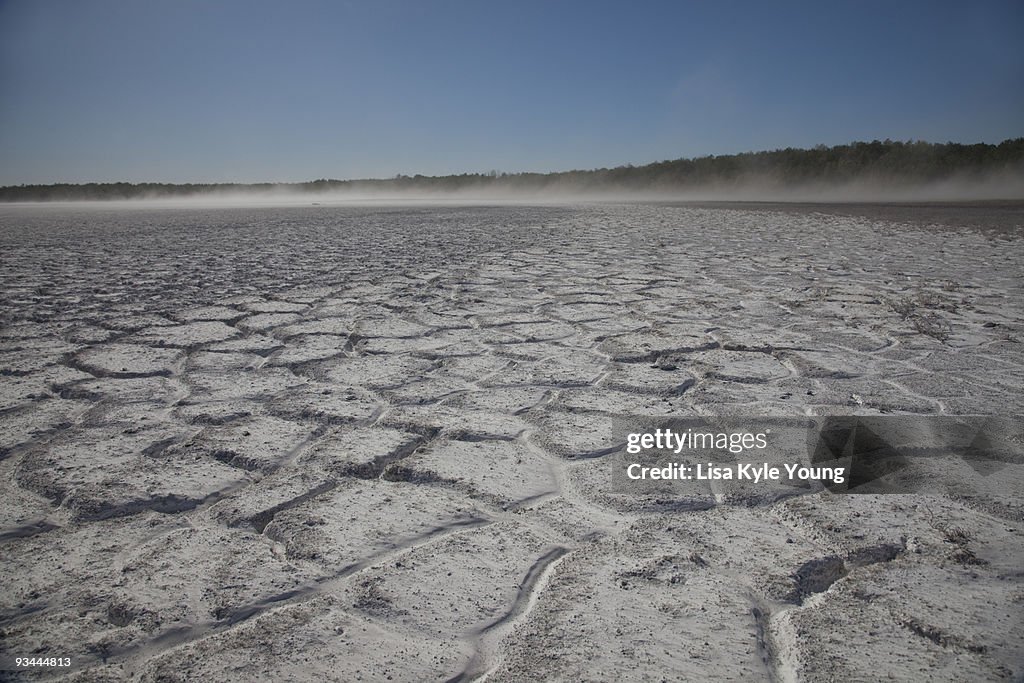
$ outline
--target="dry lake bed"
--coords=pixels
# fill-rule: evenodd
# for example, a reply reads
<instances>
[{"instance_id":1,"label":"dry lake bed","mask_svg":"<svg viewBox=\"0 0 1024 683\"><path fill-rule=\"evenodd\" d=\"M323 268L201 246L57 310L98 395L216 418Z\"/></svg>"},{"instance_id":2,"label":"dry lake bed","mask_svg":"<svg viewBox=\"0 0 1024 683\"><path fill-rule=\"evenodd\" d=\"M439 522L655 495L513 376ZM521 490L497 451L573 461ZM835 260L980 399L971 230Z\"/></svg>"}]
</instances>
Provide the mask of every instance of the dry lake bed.
<instances>
[{"instance_id":1,"label":"dry lake bed","mask_svg":"<svg viewBox=\"0 0 1024 683\"><path fill-rule=\"evenodd\" d=\"M1024 213L1018 205L899 207L731 205L597 204L574 206L307 206L250 208L0 207L0 631L1 679L88 681L417 681L1022 680L1024 669L1024 445L1003 459L999 475L926 494L841 495L824 492L772 500L718 495L695 507L629 494L610 486L619 423L666 416L763 418L840 415L1020 415L1024 406ZM15 667L15 658L57 659L62 666Z\"/></svg>"}]
</instances>

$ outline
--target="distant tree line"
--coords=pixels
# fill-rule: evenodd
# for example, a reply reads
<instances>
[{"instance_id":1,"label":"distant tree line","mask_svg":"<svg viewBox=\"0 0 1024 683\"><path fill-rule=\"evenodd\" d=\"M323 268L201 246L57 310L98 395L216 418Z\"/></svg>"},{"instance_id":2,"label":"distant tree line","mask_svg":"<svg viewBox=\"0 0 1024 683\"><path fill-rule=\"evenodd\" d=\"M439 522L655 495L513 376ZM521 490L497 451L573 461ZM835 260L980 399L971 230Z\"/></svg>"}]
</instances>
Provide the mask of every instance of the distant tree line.
<instances>
[{"instance_id":1,"label":"distant tree line","mask_svg":"<svg viewBox=\"0 0 1024 683\"><path fill-rule=\"evenodd\" d=\"M1024 138L1014 138L995 144L973 144L885 141L859 142L831 147L820 145L810 149L787 149L664 161L643 165L547 173L468 173L447 176L401 175L388 179L358 180L321 179L302 183L212 184L103 183L0 186L0 201L52 201L190 197L223 193L346 193L453 192L491 190L580 192L614 190L664 192L759 183L789 186L820 182L834 184L863 181L910 186L949 178L982 180L993 173L1020 173L1024 178Z\"/></svg>"}]
</instances>

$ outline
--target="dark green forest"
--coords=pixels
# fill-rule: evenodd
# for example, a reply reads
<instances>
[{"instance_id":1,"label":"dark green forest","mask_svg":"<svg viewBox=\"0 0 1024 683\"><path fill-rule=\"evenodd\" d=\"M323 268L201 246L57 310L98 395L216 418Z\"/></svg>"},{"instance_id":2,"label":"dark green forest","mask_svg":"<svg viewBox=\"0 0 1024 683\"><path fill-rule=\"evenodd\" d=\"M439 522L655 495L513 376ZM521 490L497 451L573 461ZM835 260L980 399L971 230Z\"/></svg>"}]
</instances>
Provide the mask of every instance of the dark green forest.
<instances>
[{"instance_id":1,"label":"dark green forest","mask_svg":"<svg viewBox=\"0 0 1024 683\"><path fill-rule=\"evenodd\" d=\"M840 185L852 182L865 182L894 187L910 187L947 179L982 181L997 174L1018 174L1024 179L1024 137L993 144L974 144L885 141L859 142L831 147L820 145L810 149L787 149L664 161L643 165L547 173L469 173L445 176L401 175L387 179L351 180L323 179L300 183L212 184L102 183L0 186L0 201L64 201L188 197L224 193L264 193L272 191L316 194L323 193L438 193L471 191L550 192L594 192L617 191L669 193L712 187L726 188L757 184L772 187L800 186L815 183Z\"/></svg>"}]
</instances>

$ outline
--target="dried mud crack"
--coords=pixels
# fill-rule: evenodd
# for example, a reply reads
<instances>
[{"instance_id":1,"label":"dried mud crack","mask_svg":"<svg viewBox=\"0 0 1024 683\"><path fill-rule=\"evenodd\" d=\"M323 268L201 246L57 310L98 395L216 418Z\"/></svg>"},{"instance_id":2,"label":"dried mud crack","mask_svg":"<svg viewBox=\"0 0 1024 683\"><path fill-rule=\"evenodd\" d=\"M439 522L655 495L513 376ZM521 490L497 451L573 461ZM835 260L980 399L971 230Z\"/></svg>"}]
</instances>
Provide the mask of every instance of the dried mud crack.
<instances>
[{"instance_id":1,"label":"dried mud crack","mask_svg":"<svg viewBox=\"0 0 1024 683\"><path fill-rule=\"evenodd\" d=\"M874 680L882 670L896 680L1005 680L1023 675L1024 455L1012 448L975 468L924 449L907 456L928 459L936 492L928 495L757 494L630 497L610 485L620 426L666 416L811 417L825 415L1021 415L1024 380L1024 291L1020 277L1021 231L1002 235L845 215L839 210L607 204L582 206L344 207L178 210L13 207L0 215L0 422L0 562L6 587L0 602L0 656L72 657L70 670L3 671L15 680L625 680Z\"/></svg>"}]
</instances>

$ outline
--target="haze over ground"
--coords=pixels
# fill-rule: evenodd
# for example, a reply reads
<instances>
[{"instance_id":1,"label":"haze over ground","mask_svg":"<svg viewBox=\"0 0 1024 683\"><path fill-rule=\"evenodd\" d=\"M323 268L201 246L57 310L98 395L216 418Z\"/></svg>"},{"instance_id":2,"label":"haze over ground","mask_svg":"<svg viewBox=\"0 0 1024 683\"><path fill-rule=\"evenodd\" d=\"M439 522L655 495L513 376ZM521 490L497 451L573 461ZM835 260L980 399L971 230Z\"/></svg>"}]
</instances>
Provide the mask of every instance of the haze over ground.
<instances>
[{"instance_id":1,"label":"haze over ground","mask_svg":"<svg viewBox=\"0 0 1024 683\"><path fill-rule=\"evenodd\" d=\"M499 171L546 171L613 166L705 155L888 138L990 143L1021 136L1024 113L1024 52L1019 39L1024 7L1018 2L791 3L732 3L722 6L657 2L626 6L614 3L418 3L397 1L366 3L177 2L5 2L0 8L0 185L69 182L275 182Z\"/></svg>"}]
</instances>

